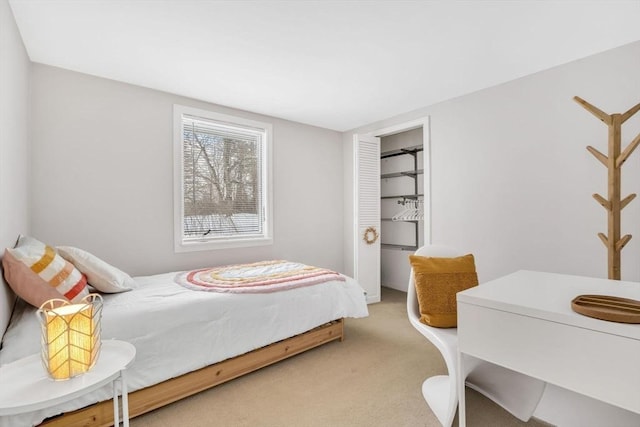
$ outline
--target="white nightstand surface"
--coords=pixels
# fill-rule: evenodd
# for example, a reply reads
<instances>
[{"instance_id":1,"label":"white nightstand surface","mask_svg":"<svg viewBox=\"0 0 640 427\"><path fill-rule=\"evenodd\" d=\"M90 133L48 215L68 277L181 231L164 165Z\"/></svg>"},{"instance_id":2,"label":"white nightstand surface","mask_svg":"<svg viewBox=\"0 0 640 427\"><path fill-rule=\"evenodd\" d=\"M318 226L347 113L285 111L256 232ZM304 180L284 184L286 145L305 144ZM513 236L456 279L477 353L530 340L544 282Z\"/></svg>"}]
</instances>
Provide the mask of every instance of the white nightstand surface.
<instances>
[{"instance_id":1,"label":"white nightstand surface","mask_svg":"<svg viewBox=\"0 0 640 427\"><path fill-rule=\"evenodd\" d=\"M126 342L114 340L107 340L102 342L101 351L97 362L89 372L65 381L53 381L47 374L42 364L40 354L31 355L0 367L0 416L18 414L37 410L53 406L71 400L115 381L120 375L121 371L129 367L135 358L136 350L132 344Z\"/></svg>"}]
</instances>

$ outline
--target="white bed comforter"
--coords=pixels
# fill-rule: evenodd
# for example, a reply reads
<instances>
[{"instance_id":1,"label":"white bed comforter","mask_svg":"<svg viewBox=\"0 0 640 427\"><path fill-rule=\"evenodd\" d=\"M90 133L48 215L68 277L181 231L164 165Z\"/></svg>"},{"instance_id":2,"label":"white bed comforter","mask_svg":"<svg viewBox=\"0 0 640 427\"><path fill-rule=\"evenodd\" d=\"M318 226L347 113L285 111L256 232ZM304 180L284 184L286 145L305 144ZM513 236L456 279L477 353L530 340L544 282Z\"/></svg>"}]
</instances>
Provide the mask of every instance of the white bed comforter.
<instances>
[{"instance_id":1,"label":"white bed comforter","mask_svg":"<svg viewBox=\"0 0 640 427\"><path fill-rule=\"evenodd\" d=\"M105 301L102 318L102 340L115 339L127 341L136 346L136 359L127 375L129 390L131 392L307 331L334 319L366 317L368 313L364 292L360 286L351 278L277 292L256 294L237 294L202 292L187 289L173 282L176 272L136 278L138 287L132 291L118 294L103 295ZM34 308L19 303L4 337L0 354L0 366L25 356L40 352L40 330ZM0 427L36 425L48 417L80 408L112 397L109 386L75 400L49 409L16 416L0 417Z\"/></svg>"}]
</instances>

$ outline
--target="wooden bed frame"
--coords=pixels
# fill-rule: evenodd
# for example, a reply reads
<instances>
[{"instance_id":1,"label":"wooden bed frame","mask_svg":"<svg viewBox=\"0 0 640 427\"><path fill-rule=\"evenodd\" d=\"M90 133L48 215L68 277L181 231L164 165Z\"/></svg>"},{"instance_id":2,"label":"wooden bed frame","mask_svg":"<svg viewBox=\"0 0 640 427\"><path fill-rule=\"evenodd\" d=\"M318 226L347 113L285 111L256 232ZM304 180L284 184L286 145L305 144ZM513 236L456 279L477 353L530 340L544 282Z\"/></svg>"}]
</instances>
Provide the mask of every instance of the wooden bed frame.
<instances>
[{"instance_id":1,"label":"wooden bed frame","mask_svg":"<svg viewBox=\"0 0 640 427\"><path fill-rule=\"evenodd\" d=\"M336 340L343 341L344 337L344 319L339 319L328 323L301 334L203 368L129 394L129 410L130 418L140 415L254 371L319 346ZM82 409L57 416L44 421L40 426L55 427L99 427L113 425L113 410L112 399L91 405Z\"/></svg>"}]
</instances>

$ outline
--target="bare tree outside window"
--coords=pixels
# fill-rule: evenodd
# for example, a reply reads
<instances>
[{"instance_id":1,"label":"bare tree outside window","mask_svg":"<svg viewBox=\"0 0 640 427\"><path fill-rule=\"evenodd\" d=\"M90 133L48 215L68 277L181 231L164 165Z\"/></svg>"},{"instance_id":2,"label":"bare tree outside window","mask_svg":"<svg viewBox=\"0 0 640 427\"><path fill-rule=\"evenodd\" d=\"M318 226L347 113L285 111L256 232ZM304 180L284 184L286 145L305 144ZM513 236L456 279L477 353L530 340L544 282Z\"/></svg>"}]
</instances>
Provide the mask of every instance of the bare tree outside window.
<instances>
[{"instance_id":1,"label":"bare tree outside window","mask_svg":"<svg viewBox=\"0 0 640 427\"><path fill-rule=\"evenodd\" d=\"M231 126L227 124L205 121L187 116L183 116L182 136L183 140L183 159L184 237L224 237L246 235L260 235L263 231L263 196L261 176L263 133L254 129Z\"/></svg>"}]
</instances>

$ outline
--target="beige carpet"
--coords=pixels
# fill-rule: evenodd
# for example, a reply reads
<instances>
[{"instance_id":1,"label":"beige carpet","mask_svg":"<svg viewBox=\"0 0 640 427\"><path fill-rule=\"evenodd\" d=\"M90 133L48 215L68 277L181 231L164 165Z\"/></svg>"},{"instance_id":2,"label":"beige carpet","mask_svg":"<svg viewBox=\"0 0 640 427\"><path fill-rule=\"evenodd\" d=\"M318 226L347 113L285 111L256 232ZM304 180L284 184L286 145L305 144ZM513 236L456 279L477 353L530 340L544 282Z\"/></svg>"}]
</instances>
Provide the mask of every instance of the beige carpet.
<instances>
[{"instance_id":1,"label":"beige carpet","mask_svg":"<svg viewBox=\"0 0 640 427\"><path fill-rule=\"evenodd\" d=\"M421 384L426 377L446 372L444 362L435 348L410 326L406 316L405 293L383 288L381 303L370 305L370 317L363 319L348 319L346 323L346 339L342 343L334 342L204 392L132 420L131 427L207 426L234 427L248 426L263 427L317 427L340 426L423 427L440 426L421 394ZM479 394L467 390L467 426L547 426L534 420L524 424Z\"/></svg>"}]
</instances>

